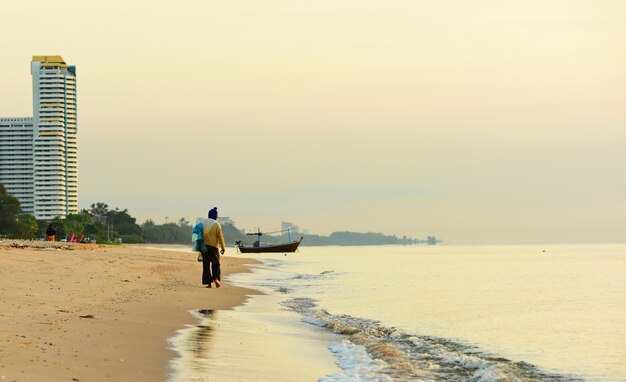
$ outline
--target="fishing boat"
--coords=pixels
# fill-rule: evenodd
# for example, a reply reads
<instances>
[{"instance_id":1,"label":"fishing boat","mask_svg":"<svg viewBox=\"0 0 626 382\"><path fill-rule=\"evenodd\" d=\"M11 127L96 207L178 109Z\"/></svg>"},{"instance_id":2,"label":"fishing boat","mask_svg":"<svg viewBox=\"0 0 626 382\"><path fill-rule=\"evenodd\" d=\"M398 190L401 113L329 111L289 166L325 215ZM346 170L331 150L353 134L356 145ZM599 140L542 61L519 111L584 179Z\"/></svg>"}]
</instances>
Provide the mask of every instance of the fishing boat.
<instances>
[{"instance_id":1,"label":"fishing boat","mask_svg":"<svg viewBox=\"0 0 626 382\"><path fill-rule=\"evenodd\" d=\"M242 241L237 241L235 245L241 253L290 253L295 252L302 241L304 237L300 236L299 240L291 241L289 230L277 231L275 232L281 232L288 231L288 242L276 244L261 244L261 237L264 234L258 230L254 233L248 233L246 235L257 236L257 240L251 245L244 244Z\"/></svg>"}]
</instances>

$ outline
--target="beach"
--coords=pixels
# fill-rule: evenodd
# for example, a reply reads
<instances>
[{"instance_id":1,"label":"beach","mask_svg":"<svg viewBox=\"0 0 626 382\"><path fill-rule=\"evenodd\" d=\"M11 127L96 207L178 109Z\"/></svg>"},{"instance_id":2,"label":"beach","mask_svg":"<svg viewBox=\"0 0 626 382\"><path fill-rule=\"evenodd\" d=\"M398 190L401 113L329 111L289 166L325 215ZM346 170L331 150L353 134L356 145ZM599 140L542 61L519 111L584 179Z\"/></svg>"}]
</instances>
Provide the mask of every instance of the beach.
<instances>
[{"instance_id":1,"label":"beach","mask_svg":"<svg viewBox=\"0 0 626 382\"><path fill-rule=\"evenodd\" d=\"M203 288L200 284L201 268L194 253L157 250L140 246L111 246L0 240L0 371L0 381L150 381L166 380L170 372L169 363L177 357L167 340L186 325L195 325L199 320L188 312L197 309L227 310L244 303L248 297L260 293L254 290L234 286L224 281L221 288ZM256 261L235 256L234 250L230 249L222 259L223 275L248 271L246 265Z\"/></svg>"},{"instance_id":2,"label":"beach","mask_svg":"<svg viewBox=\"0 0 626 382\"><path fill-rule=\"evenodd\" d=\"M624 245L546 246L436 246L305 247L293 254L256 255L254 260L243 258L230 248L222 259L224 277L221 289L200 286L201 267L194 254L184 247L110 246L36 242L12 242L0 242L0 381L295 381L334 382L352 380L385 381L424 380L475 381L623 381L624 296ZM384 254L386 262L376 262Z\"/></svg>"}]
</instances>

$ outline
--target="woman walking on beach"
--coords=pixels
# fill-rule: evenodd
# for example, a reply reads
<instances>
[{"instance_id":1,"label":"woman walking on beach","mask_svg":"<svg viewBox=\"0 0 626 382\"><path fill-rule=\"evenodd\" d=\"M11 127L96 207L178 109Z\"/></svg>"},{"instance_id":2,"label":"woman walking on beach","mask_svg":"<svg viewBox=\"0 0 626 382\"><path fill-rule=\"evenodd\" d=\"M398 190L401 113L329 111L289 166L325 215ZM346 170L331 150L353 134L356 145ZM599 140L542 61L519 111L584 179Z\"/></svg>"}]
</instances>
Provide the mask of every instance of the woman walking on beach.
<instances>
[{"instance_id":1,"label":"woman walking on beach","mask_svg":"<svg viewBox=\"0 0 626 382\"><path fill-rule=\"evenodd\" d=\"M203 221L203 239L206 246L206 252L202 252L203 271L202 276L202 284L208 288L212 288L213 281L218 289L221 285L220 254L225 254L225 242L222 231L221 224L217 222L218 216L217 207L215 207L208 212L208 219ZM222 248L218 253L218 247Z\"/></svg>"}]
</instances>

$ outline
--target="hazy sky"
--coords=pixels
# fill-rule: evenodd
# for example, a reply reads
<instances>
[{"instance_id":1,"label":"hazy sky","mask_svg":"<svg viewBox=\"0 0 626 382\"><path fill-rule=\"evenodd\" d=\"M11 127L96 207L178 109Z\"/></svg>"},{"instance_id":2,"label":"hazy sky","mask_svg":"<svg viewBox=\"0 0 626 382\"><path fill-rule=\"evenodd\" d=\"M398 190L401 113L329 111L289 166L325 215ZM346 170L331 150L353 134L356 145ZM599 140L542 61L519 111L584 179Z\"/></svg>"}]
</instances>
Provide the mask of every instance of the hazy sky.
<instances>
[{"instance_id":1,"label":"hazy sky","mask_svg":"<svg viewBox=\"0 0 626 382\"><path fill-rule=\"evenodd\" d=\"M434 234L450 243L626 242L626 0L439 1L321 0L208 1L204 0L150 1L109 0L105 2L27 0L1 3L0 117L32 116L30 56L60 54L78 71L79 201L81 208L98 201L129 210L141 222L150 217L159 222L202 216L214 205L244 228L276 229L284 219L322 235L337 230L371 231L419 237Z\"/></svg>"}]
</instances>

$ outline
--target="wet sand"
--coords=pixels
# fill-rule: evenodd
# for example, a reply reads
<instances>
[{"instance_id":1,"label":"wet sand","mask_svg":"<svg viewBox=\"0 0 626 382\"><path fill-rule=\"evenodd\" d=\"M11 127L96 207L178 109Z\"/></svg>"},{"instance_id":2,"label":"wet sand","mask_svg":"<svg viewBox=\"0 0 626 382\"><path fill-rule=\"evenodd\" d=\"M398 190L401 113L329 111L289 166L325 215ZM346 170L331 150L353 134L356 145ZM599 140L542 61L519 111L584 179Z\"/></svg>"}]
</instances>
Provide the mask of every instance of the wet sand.
<instances>
[{"instance_id":1,"label":"wet sand","mask_svg":"<svg viewBox=\"0 0 626 382\"><path fill-rule=\"evenodd\" d=\"M170 349L168 339L186 325L196 325L198 320L187 312L194 309L228 310L245 302L248 297L260 292L230 285L226 280L220 289L203 288L200 284L201 267L193 253L156 250L135 246L108 246L70 245L66 243L18 242L0 239L0 381L153 381L166 380L170 372L169 363L179 355ZM252 260L242 258L230 248L222 262L224 275L235 272L246 272Z\"/></svg>"},{"instance_id":2,"label":"wet sand","mask_svg":"<svg viewBox=\"0 0 626 382\"><path fill-rule=\"evenodd\" d=\"M301 316L290 310L280 308L279 301L283 300L285 296L269 295L252 296L247 303L232 310L201 310L193 313L199 318L198 324L181 329L171 341L179 356L172 363L172 382L203 381L270 381L274 382L317 381L322 377L331 375L339 371L334 357L328 349L328 344L339 340L341 336L319 327L302 322Z\"/></svg>"}]
</instances>

